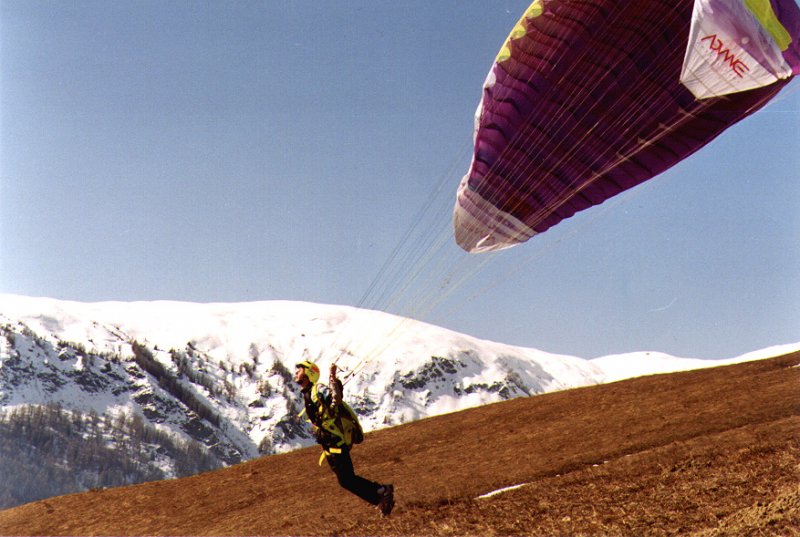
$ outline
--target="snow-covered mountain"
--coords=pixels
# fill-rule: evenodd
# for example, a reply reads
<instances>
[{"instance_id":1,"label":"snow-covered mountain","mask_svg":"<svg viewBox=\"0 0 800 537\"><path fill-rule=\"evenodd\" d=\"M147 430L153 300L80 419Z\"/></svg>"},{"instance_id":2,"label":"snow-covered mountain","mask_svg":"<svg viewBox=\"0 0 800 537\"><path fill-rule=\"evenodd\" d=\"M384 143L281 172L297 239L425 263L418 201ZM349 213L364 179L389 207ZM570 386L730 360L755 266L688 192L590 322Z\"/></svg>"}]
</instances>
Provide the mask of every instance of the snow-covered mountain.
<instances>
[{"instance_id":1,"label":"snow-covered mountain","mask_svg":"<svg viewBox=\"0 0 800 537\"><path fill-rule=\"evenodd\" d=\"M612 382L645 375L662 374L728 365L785 355L800 350L800 343L777 345L744 354L737 357L726 359L711 359L683 358L657 352L638 352L604 356L590 360L591 364L603 371L602 382Z\"/></svg>"},{"instance_id":2,"label":"snow-covered mountain","mask_svg":"<svg viewBox=\"0 0 800 537\"><path fill-rule=\"evenodd\" d=\"M497 401L616 380L637 375L717 365L722 362L673 358L662 354L639 353L588 360L486 341L409 319L348 307L281 301L228 304L203 304L172 302L83 303L0 294L0 416L24 405L56 404L67 411L113 418L124 415L173 438L198 442L224 465L270 453L283 452L314 443L305 424L298 417L302 404L291 376L296 362L307 359L318 362L324 373L335 360L345 381L345 399L354 407L367 431ZM166 463L165 475L176 475Z\"/></svg>"},{"instance_id":3,"label":"snow-covered mountain","mask_svg":"<svg viewBox=\"0 0 800 537\"><path fill-rule=\"evenodd\" d=\"M178 435L189 436L209 446L224 463L232 463L267 453L282 452L313 443L304 424L295 419L302 407L291 377L296 362L307 359L315 360L325 372L335 359L345 378L345 397L359 413L364 429L371 430L500 400L602 382L603 372L585 360L484 341L423 323L382 313L345 307L282 301L229 304L202 304L171 302L105 303L92 304L4 295L0 297L0 403L6 409L21 405L54 403L84 412L139 414L149 423Z\"/></svg>"}]
</instances>

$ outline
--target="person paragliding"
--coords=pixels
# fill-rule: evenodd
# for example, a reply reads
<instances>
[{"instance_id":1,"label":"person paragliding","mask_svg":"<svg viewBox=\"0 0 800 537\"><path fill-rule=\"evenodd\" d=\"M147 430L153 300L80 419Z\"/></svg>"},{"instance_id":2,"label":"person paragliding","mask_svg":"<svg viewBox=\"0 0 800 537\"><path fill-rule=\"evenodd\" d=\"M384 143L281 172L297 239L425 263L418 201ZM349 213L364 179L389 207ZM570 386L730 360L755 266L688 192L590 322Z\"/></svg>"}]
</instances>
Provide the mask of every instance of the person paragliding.
<instances>
[{"instance_id":1,"label":"person paragliding","mask_svg":"<svg viewBox=\"0 0 800 537\"><path fill-rule=\"evenodd\" d=\"M307 360L296 364L294 380L300 387L303 395L305 408L304 412L313 426L316 439L323 449L320 461L326 460L337 477L340 486L367 502L376 506L383 516L389 516L394 506L394 488L392 484L380 484L356 475L350 453L352 446L363 441L363 433L353 410L343 400L343 385L336 375L337 369L334 363L330 370L330 387L320 383L320 368L314 363Z\"/></svg>"}]
</instances>

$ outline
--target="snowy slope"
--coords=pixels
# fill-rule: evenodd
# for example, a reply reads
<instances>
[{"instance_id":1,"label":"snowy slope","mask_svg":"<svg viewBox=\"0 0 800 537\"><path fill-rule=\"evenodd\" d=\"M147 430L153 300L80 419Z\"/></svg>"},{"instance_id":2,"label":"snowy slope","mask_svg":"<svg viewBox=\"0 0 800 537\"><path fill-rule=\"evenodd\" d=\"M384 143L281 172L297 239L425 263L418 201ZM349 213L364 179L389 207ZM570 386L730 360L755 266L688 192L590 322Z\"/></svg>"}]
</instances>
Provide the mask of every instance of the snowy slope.
<instances>
[{"instance_id":1,"label":"snowy slope","mask_svg":"<svg viewBox=\"0 0 800 537\"><path fill-rule=\"evenodd\" d=\"M203 443L222 463L229 464L268 453L283 452L313 443L307 428L296 416L303 406L290 376L297 361L311 358L325 370L336 360L345 380L345 398L357 411L366 431L493 402L637 376L721 364L713 361L681 359L655 353L638 353L587 360L482 340L409 319L348 307L281 301L228 304L203 304L172 302L126 302L83 303L0 294L0 411L28 404L60 403L66 409L112 415L123 413L139 415L151 426Z\"/></svg>"},{"instance_id":2,"label":"snowy slope","mask_svg":"<svg viewBox=\"0 0 800 537\"><path fill-rule=\"evenodd\" d=\"M230 463L268 453L286 451L312 442L304 425L294 418L301 407L296 388L290 378L296 361L314 359L325 371L336 358L346 378L345 397L359 413L366 431L495 401L596 383L603 373L585 360L485 341L408 319L346 307L281 301L234 304L197 304L173 302L107 303L92 304L4 295L0 297L0 323L5 337L0 340L0 405L8 409L17 405L56 402L83 412L114 413L126 412L141 415L150 423L196 439L215 450L223 462ZM200 416L194 405L209 409L210 416ZM148 365L147 356L157 363Z\"/></svg>"},{"instance_id":3,"label":"snowy slope","mask_svg":"<svg viewBox=\"0 0 800 537\"><path fill-rule=\"evenodd\" d=\"M779 356L800 350L800 343L779 345L752 352L731 359L714 360L691 358L682 358L656 352L648 352L628 353L601 357L590 360L591 364L603 371L603 382L612 382L629 378L647 375L668 373L728 365Z\"/></svg>"}]
</instances>

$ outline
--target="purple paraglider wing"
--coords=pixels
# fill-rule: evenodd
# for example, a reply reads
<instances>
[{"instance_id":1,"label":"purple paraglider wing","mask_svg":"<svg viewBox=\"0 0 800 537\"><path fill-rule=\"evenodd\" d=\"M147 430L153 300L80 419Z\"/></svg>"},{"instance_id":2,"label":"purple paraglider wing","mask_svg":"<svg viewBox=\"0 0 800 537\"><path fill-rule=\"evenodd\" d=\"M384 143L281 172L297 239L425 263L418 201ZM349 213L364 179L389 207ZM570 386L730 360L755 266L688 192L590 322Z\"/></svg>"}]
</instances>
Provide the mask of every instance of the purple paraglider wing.
<instances>
[{"instance_id":1,"label":"purple paraglider wing","mask_svg":"<svg viewBox=\"0 0 800 537\"><path fill-rule=\"evenodd\" d=\"M456 242L468 252L496 251L523 242L582 210L598 204L661 173L704 146L730 126L764 106L800 69L800 11L793 0L740 0L644 0L630 3L607 0L537 0L530 6L508 38L487 77L476 116L475 145L471 167L459 186L453 219Z\"/></svg>"}]
</instances>

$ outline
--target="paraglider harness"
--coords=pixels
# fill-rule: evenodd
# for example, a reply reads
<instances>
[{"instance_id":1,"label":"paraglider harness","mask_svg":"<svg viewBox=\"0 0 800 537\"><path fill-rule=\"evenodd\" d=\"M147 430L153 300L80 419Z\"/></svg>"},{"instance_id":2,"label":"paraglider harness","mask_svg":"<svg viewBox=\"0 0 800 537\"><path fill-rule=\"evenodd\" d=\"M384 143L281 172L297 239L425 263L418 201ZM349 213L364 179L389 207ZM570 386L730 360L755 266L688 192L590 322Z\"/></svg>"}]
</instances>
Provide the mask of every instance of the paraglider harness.
<instances>
[{"instance_id":1,"label":"paraglider harness","mask_svg":"<svg viewBox=\"0 0 800 537\"><path fill-rule=\"evenodd\" d=\"M360 444L364 440L363 432L355 412L346 402L340 400L332 410L325 400L325 393L327 387L318 383L313 383L309 394L303 393L307 403L309 397L312 404L313 412L307 412L308 404L298 416L299 418L308 413L307 419L314 427L317 442L322 446L323 451L319 460L320 465L329 455L338 455L355 444ZM341 382L333 376L330 381L335 384L333 388L340 394L342 389ZM319 394L320 387L323 387L323 395ZM338 398L334 397L335 404Z\"/></svg>"}]
</instances>

